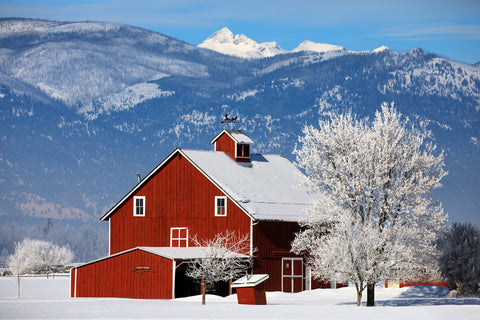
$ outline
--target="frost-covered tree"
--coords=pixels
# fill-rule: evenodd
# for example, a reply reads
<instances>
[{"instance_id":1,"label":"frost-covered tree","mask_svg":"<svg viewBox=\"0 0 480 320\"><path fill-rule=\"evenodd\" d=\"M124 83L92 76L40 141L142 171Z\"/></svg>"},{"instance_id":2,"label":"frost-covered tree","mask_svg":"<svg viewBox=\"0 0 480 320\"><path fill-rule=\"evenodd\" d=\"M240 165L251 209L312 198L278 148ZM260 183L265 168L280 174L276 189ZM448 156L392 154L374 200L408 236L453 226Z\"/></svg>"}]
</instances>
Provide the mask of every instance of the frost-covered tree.
<instances>
[{"instance_id":1,"label":"frost-covered tree","mask_svg":"<svg viewBox=\"0 0 480 320\"><path fill-rule=\"evenodd\" d=\"M457 290L459 295L470 295L478 292L480 281L480 229L470 223L453 223L445 232L441 238L439 248L441 253L439 261L440 271L451 288Z\"/></svg>"},{"instance_id":2,"label":"frost-covered tree","mask_svg":"<svg viewBox=\"0 0 480 320\"><path fill-rule=\"evenodd\" d=\"M47 273L51 272L53 267L58 266L63 266L73 260L73 254L68 247L62 247L49 242L40 240L24 239L24 240L15 244L14 248L14 252L7 260L7 267L13 274L17 276L18 288L18 296L20 299L20 275L30 273Z\"/></svg>"},{"instance_id":3,"label":"frost-covered tree","mask_svg":"<svg viewBox=\"0 0 480 320\"><path fill-rule=\"evenodd\" d=\"M247 255L250 251L250 243L248 234L242 237L233 232L227 231L224 233L217 233L213 239L199 241L196 237L192 239L194 246L203 248L202 256L193 260L190 264L186 274L190 277L199 281L203 284L202 297L202 304L205 304L206 290L209 287L220 281L226 281L233 280L246 273L252 262L252 257Z\"/></svg>"},{"instance_id":4,"label":"frost-covered tree","mask_svg":"<svg viewBox=\"0 0 480 320\"><path fill-rule=\"evenodd\" d=\"M395 279L411 279L422 278L435 273L435 241L446 220L441 204L432 200L431 191L441 186L440 180L446 175L442 152L436 153L436 146L427 140L430 134L423 128L416 128L393 107L383 103L380 111L376 112L374 120L358 119L350 113L332 115L329 120L318 121L320 128L309 126L304 127L303 136L299 138L300 145L295 150L298 166L303 169L308 179L304 183L319 193L319 200L309 208L303 231L297 235L292 245L293 252L306 254L314 277L354 283L357 291L357 306L361 303L362 293L367 287L367 305L374 305L374 284Z\"/></svg>"}]
</instances>

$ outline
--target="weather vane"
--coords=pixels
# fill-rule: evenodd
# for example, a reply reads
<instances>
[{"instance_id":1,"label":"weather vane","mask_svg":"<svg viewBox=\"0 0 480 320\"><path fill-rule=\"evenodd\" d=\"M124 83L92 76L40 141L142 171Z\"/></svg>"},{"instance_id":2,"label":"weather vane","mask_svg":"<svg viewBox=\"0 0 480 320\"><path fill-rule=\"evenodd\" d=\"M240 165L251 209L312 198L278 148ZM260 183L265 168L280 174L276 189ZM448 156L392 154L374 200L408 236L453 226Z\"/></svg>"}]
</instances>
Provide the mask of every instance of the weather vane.
<instances>
[{"instance_id":1,"label":"weather vane","mask_svg":"<svg viewBox=\"0 0 480 320\"><path fill-rule=\"evenodd\" d=\"M233 117L229 118L227 113L226 115L225 113L224 117L226 117L220 122L222 123L231 124L232 128L234 123L238 123L237 117Z\"/></svg>"}]
</instances>

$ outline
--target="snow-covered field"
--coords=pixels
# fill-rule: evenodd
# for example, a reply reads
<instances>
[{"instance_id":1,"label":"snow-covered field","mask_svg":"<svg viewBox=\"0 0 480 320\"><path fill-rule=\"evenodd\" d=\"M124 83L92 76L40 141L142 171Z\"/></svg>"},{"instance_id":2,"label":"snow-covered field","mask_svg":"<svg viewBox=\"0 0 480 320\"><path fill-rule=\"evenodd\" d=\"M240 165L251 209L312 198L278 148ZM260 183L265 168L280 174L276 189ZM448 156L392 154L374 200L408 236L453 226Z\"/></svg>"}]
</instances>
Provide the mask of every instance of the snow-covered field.
<instances>
[{"instance_id":1,"label":"snow-covered field","mask_svg":"<svg viewBox=\"0 0 480 320\"><path fill-rule=\"evenodd\" d=\"M237 305L236 295L224 298L213 296L207 296L207 305L201 306L201 296L172 300L156 300L69 298L69 277L41 278L22 278L22 298L18 300L16 277L0 277L0 319L366 319L370 320L383 319L421 320L436 319L480 319L480 298L446 298L446 289L439 287L415 287L398 289L392 288L388 289L376 288L376 307L355 307L355 288L345 288L334 290L327 289L291 294L277 292L267 293L267 306Z\"/></svg>"}]
</instances>

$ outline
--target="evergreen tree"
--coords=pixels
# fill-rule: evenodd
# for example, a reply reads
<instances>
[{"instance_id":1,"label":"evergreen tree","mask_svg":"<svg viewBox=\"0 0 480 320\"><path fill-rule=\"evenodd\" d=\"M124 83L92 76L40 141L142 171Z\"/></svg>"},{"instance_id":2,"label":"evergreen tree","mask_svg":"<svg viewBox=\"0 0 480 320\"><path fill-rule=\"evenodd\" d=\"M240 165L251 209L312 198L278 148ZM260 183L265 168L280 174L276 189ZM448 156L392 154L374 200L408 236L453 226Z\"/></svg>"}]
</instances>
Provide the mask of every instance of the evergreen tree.
<instances>
[{"instance_id":1,"label":"evergreen tree","mask_svg":"<svg viewBox=\"0 0 480 320\"><path fill-rule=\"evenodd\" d=\"M478 292L480 280L480 229L470 223L453 223L445 232L440 241L440 248L441 254L439 262L440 269L445 279L451 288L457 290L458 295L470 295Z\"/></svg>"}]
</instances>

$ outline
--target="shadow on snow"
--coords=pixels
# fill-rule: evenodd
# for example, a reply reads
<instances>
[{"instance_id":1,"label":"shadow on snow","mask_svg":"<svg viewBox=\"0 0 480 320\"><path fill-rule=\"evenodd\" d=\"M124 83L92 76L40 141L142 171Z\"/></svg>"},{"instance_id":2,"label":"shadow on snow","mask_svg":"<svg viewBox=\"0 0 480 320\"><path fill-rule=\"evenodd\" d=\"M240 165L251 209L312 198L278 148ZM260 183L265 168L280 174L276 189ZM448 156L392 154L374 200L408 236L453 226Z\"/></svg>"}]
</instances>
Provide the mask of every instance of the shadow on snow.
<instances>
[{"instance_id":1,"label":"shadow on snow","mask_svg":"<svg viewBox=\"0 0 480 320\"><path fill-rule=\"evenodd\" d=\"M405 306L427 306L450 305L480 305L480 297L468 297L448 298L449 289L438 286L414 286L408 288L405 292L401 293L398 298L387 300L379 300L374 303L377 306L400 307Z\"/></svg>"}]
</instances>

